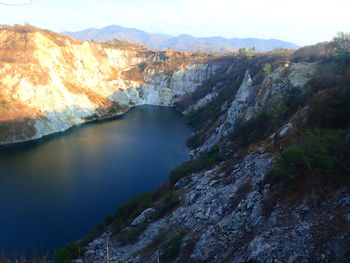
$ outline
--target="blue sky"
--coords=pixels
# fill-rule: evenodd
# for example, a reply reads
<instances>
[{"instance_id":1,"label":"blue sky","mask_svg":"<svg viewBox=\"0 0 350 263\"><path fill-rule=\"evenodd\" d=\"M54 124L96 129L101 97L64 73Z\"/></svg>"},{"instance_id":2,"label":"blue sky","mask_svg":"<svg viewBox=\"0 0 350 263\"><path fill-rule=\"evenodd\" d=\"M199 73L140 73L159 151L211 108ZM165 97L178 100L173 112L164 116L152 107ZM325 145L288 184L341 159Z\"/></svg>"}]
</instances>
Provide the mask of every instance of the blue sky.
<instances>
[{"instance_id":1,"label":"blue sky","mask_svg":"<svg viewBox=\"0 0 350 263\"><path fill-rule=\"evenodd\" d=\"M235 37L255 37L268 39L273 38L292 42L301 45L306 45L329 40L339 31L350 32L350 0L230 0L84 0L33 0L33 4L21 7L12 7L0 5L0 24L18 24L29 23L39 27L51 29L57 31L75 31L93 27L99 28L114 24L128 27L132 27L147 31L177 35L184 33L196 36L222 36L230 38ZM27 0L0 0L0 2L15 3L23 3Z\"/></svg>"}]
</instances>

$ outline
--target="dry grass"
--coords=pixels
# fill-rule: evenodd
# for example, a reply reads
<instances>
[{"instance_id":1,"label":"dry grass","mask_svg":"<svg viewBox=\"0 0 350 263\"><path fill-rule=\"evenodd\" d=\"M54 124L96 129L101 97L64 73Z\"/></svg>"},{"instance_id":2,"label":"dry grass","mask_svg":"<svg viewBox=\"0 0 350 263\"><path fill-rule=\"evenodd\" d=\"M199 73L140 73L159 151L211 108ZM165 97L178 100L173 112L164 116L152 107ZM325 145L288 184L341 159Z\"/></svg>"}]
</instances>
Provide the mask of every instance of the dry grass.
<instances>
[{"instance_id":1,"label":"dry grass","mask_svg":"<svg viewBox=\"0 0 350 263\"><path fill-rule=\"evenodd\" d=\"M119 49L126 50L141 50L145 49L145 47L141 45L131 43L131 42L115 39L102 43L102 46L105 48Z\"/></svg>"},{"instance_id":2,"label":"dry grass","mask_svg":"<svg viewBox=\"0 0 350 263\"><path fill-rule=\"evenodd\" d=\"M30 63L34 64L38 64L37 59L33 56L33 52L37 49L33 39L34 34L39 33L51 41L56 45L60 47L75 44L80 44L83 42L54 32L49 30L44 30L34 27L30 25L16 25L12 27L7 27L0 29L0 62L26 64Z\"/></svg>"},{"instance_id":3,"label":"dry grass","mask_svg":"<svg viewBox=\"0 0 350 263\"><path fill-rule=\"evenodd\" d=\"M57 45L60 46L65 46L68 44L80 44L83 42L82 41L63 35L47 29L41 29L27 24L25 25L15 25L11 27L7 27L0 30L4 30L17 33L23 34L36 33L40 33L47 37Z\"/></svg>"}]
</instances>

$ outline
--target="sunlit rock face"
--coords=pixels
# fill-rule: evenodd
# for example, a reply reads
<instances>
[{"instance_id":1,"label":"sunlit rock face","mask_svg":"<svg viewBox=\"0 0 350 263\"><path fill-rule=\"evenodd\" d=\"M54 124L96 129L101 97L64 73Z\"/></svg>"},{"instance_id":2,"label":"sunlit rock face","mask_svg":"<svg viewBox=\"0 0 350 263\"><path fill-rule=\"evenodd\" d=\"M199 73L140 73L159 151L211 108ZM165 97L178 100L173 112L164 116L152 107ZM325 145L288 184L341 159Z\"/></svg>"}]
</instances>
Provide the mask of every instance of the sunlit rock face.
<instances>
[{"instance_id":1,"label":"sunlit rock face","mask_svg":"<svg viewBox=\"0 0 350 263\"><path fill-rule=\"evenodd\" d=\"M115 47L89 42L83 42L47 31L28 26L18 26L0 29L0 144L4 144L34 139L53 133L66 130L71 127L91 120L108 117L123 113L133 106L145 104L170 106L183 95L194 91L196 87L213 74L218 67L215 63L210 63L205 56L194 56L188 53L169 51L154 52L135 45Z\"/></svg>"}]
</instances>

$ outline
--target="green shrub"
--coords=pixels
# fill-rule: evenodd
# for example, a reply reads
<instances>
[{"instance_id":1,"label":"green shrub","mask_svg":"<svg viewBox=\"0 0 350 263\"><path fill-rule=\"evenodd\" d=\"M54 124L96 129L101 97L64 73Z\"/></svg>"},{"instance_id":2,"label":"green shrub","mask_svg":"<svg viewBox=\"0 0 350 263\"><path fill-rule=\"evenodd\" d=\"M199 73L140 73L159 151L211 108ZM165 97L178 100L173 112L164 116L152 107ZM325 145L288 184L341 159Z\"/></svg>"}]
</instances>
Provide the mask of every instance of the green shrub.
<instances>
[{"instance_id":1,"label":"green shrub","mask_svg":"<svg viewBox=\"0 0 350 263\"><path fill-rule=\"evenodd\" d=\"M179 253L181 244L184 237L184 233L177 233L166 242L162 247L164 254L162 257L163 260L170 260L176 258L176 257Z\"/></svg>"},{"instance_id":2,"label":"green shrub","mask_svg":"<svg viewBox=\"0 0 350 263\"><path fill-rule=\"evenodd\" d=\"M267 63L266 63L263 68L263 71L265 76L271 74L272 70L271 64Z\"/></svg>"},{"instance_id":3,"label":"green shrub","mask_svg":"<svg viewBox=\"0 0 350 263\"><path fill-rule=\"evenodd\" d=\"M141 225L133 226L129 227L120 232L117 237L117 240L123 244L135 243L139 238L142 233L146 230L147 226L147 224L139 224Z\"/></svg>"},{"instance_id":4,"label":"green shrub","mask_svg":"<svg viewBox=\"0 0 350 263\"><path fill-rule=\"evenodd\" d=\"M350 124L350 88L337 88L335 89L329 90L322 94L319 94L312 99L310 103L308 118L311 125L320 127L325 128L347 128Z\"/></svg>"},{"instance_id":5,"label":"green shrub","mask_svg":"<svg viewBox=\"0 0 350 263\"><path fill-rule=\"evenodd\" d=\"M186 144L188 147L193 149L198 147L202 145L202 144L205 139L202 137L204 137L203 134L198 133L193 135L187 139Z\"/></svg>"},{"instance_id":6,"label":"green shrub","mask_svg":"<svg viewBox=\"0 0 350 263\"><path fill-rule=\"evenodd\" d=\"M271 122L270 124L271 119L268 113L263 112L255 117L240 124L237 129L228 135L228 138L233 141L237 147L243 147L258 141L262 139L268 135L269 128L271 127Z\"/></svg>"},{"instance_id":7,"label":"green shrub","mask_svg":"<svg viewBox=\"0 0 350 263\"><path fill-rule=\"evenodd\" d=\"M134 218L135 218L142 212L153 205L154 199L153 193L143 193L134 196L124 204L119 206L114 214L110 215L104 220L104 224L107 225L106 220L111 224L113 230L117 232L121 231L125 227L131 223Z\"/></svg>"},{"instance_id":8,"label":"green shrub","mask_svg":"<svg viewBox=\"0 0 350 263\"><path fill-rule=\"evenodd\" d=\"M60 249L55 253L55 263L69 263L72 258L70 253L68 249L64 248Z\"/></svg>"},{"instance_id":9,"label":"green shrub","mask_svg":"<svg viewBox=\"0 0 350 263\"><path fill-rule=\"evenodd\" d=\"M339 171L344 171L344 166L348 159L349 155L343 132L331 130L316 130L307 132L296 138L286 147L282 150L279 156L275 157L273 169L268 173L268 179L277 182L281 182L293 187L300 179L306 176L316 176L316 180L333 183L338 181L341 174Z\"/></svg>"},{"instance_id":10,"label":"green shrub","mask_svg":"<svg viewBox=\"0 0 350 263\"><path fill-rule=\"evenodd\" d=\"M170 211L172 210L179 204L180 200L178 192L172 191L168 193L160 200L160 202L157 206L157 218L160 218L164 216Z\"/></svg>"},{"instance_id":11,"label":"green shrub","mask_svg":"<svg viewBox=\"0 0 350 263\"><path fill-rule=\"evenodd\" d=\"M329 43L329 47L331 55L333 55L333 62L334 68L337 72L342 73L346 70L350 63L350 33L339 32L336 37L333 38L332 42Z\"/></svg>"},{"instance_id":12,"label":"green shrub","mask_svg":"<svg viewBox=\"0 0 350 263\"><path fill-rule=\"evenodd\" d=\"M222 161L222 159L220 155L219 147L218 146L214 146L208 151L200 154L198 158L193 160L188 161L184 163L175 169L171 172L170 180L172 183L176 183L180 178L191 175L193 173L199 172L205 169L211 168L210 167L210 166L221 161Z\"/></svg>"}]
</instances>

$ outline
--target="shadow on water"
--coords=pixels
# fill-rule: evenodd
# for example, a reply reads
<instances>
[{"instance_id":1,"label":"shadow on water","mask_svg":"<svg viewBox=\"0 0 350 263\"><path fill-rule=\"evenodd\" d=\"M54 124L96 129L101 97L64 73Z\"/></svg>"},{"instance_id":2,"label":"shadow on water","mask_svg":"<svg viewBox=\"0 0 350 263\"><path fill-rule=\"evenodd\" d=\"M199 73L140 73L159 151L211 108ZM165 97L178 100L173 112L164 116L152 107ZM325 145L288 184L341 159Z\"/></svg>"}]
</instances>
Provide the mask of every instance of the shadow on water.
<instances>
[{"instance_id":1,"label":"shadow on water","mask_svg":"<svg viewBox=\"0 0 350 263\"><path fill-rule=\"evenodd\" d=\"M116 206L126 201L135 194L152 190L166 180L171 170L187 159L188 150L184 144L192 132L192 128L186 125L182 115L173 108L149 106L140 106L121 116L106 120L90 123L73 128L66 132L57 134L35 141L2 148L0 155L0 249L8 253L22 252L39 255L63 246L68 242L82 237L109 213L114 211Z\"/></svg>"},{"instance_id":2,"label":"shadow on water","mask_svg":"<svg viewBox=\"0 0 350 263\"><path fill-rule=\"evenodd\" d=\"M132 108L127 112L120 115L114 116L109 118L99 119L80 124L81 125L74 126L62 132L58 132L50 134L38 139L27 141L15 143L7 145L0 145L0 154L7 154L13 152L25 150L37 147L39 147L44 144L58 138L66 136L75 132L80 129L88 128L93 125L97 125L118 120L123 119L131 112L136 108ZM135 109L140 109L143 107L148 107L148 105L143 106L139 106Z\"/></svg>"}]
</instances>

